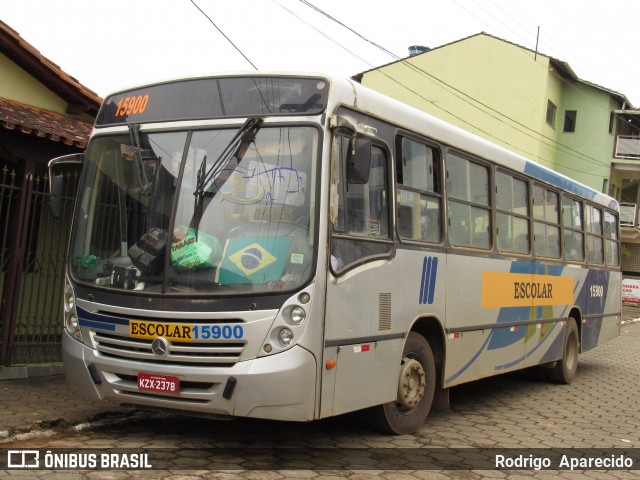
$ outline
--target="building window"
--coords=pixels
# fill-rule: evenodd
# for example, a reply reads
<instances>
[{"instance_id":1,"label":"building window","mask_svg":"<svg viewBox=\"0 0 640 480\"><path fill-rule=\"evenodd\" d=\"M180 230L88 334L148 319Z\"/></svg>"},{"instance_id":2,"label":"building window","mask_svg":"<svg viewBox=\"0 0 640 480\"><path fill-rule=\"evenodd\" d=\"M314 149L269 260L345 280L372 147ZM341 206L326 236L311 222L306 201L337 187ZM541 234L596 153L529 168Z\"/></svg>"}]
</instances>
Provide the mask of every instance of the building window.
<instances>
[{"instance_id":1,"label":"building window","mask_svg":"<svg viewBox=\"0 0 640 480\"><path fill-rule=\"evenodd\" d=\"M564 127L563 131L569 133L575 132L576 124L576 120L577 112L574 110L566 110L565 113L564 123Z\"/></svg>"},{"instance_id":2,"label":"building window","mask_svg":"<svg viewBox=\"0 0 640 480\"><path fill-rule=\"evenodd\" d=\"M555 120L556 112L557 108L555 104L549 100L548 101L546 117L546 122L550 125L555 128Z\"/></svg>"}]
</instances>

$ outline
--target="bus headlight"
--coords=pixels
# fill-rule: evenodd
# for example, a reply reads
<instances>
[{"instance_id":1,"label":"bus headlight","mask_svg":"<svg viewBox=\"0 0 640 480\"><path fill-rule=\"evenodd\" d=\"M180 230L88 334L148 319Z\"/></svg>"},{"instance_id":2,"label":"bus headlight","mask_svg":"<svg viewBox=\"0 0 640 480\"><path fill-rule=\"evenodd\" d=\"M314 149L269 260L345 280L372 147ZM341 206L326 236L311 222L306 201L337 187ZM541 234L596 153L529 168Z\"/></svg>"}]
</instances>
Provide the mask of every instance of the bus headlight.
<instances>
[{"instance_id":1,"label":"bus headlight","mask_svg":"<svg viewBox=\"0 0 640 480\"><path fill-rule=\"evenodd\" d=\"M72 314L67 317L66 322L66 327L68 331L73 332L78 331L79 327L78 319L76 315Z\"/></svg>"},{"instance_id":2,"label":"bus headlight","mask_svg":"<svg viewBox=\"0 0 640 480\"><path fill-rule=\"evenodd\" d=\"M306 318L306 313L304 309L299 306L295 306L290 310L289 315L290 321L295 325L300 325Z\"/></svg>"},{"instance_id":3,"label":"bus headlight","mask_svg":"<svg viewBox=\"0 0 640 480\"><path fill-rule=\"evenodd\" d=\"M293 333L290 329L285 327L285 328L280 329L279 333L278 334L278 338L282 346L286 347L290 345L293 339Z\"/></svg>"},{"instance_id":4,"label":"bus headlight","mask_svg":"<svg viewBox=\"0 0 640 480\"><path fill-rule=\"evenodd\" d=\"M285 301L280 310L274 318L268 333L264 339L258 357L262 356L278 354L292 348L300 342L305 342L305 332L309 325L313 314L312 303L313 293L315 286L312 284Z\"/></svg>"},{"instance_id":5,"label":"bus headlight","mask_svg":"<svg viewBox=\"0 0 640 480\"><path fill-rule=\"evenodd\" d=\"M65 282L64 295L64 310L65 314L69 314L75 310L75 297L72 286L69 283Z\"/></svg>"},{"instance_id":6,"label":"bus headlight","mask_svg":"<svg viewBox=\"0 0 640 480\"><path fill-rule=\"evenodd\" d=\"M76 306L75 294L72 286L67 278L65 278L64 294L63 301L64 327L67 332L78 341L82 342L82 337L80 329L79 320L77 315Z\"/></svg>"}]
</instances>

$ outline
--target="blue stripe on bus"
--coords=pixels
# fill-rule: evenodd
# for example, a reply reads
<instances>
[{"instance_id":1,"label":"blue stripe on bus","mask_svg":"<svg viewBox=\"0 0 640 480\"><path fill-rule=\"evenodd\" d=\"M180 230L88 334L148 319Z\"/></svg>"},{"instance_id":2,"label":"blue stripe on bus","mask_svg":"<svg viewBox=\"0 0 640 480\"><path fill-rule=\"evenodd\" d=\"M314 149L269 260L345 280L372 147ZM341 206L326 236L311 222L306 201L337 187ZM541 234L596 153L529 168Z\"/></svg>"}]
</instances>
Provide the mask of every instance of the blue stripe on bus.
<instances>
[{"instance_id":1,"label":"blue stripe on bus","mask_svg":"<svg viewBox=\"0 0 640 480\"><path fill-rule=\"evenodd\" d=\"M435 294L435 289L437 273L438 261L438 257L429 257L425 256L423 262L420 291L419 292L419 304L431 304L434 302Z\"/></svg>"},{"instance_id":2,"label":"blue stripe on bus","mask_svg":"<svg viewBox=\"0 0 640 480\"><path fill-rule=\"evenodd\" d=\"M562 355L564 340L564 332L559 333L561 334L556 335L553 341L549 346L538 363L543 364L558 360ZM548 333L545 337L544 341L545 340L552 337L551 332L560 325L556 323ZM558 327L562 329L562 326Z\"/></svg>"},{"instance_id":3,"label":"blue stripe on bus","mask_svg":"<svg viewBox=\"0 0 640 480\"><path fill-rule=\"evenodd\" d=\"M126 319L94 313L80 307L77 307L77 312L80 320L92 321L101 323L106 324L119 325L123 325L128 326L130 322L129 323L129 319Z\"/></svg>"},{"instance_id":4,"label":"blue stripe on bus","mask_svg":"<svg viewBox=\"0 0 640 480\"><path fill-rule=\"evenodd\" d=\"M115 326L116 325L107 323L91 321L92 320L87 320L80 318L79 321L80 326L82 326L94 328L111 331L115 331Z\"/></svg>"},{"instance_id":5,"label":"blue stripe on bus","mask_svg":"<svg viewBox=\"0 0 640 480\"><path fill-rule=\"evenodd\" d=\"M428 257L425 256L423 262L421 281L421 284L419 294L419 304L421 304L425 303L424 300L424 295L426 280L428 274L428 270L430 267L430 262L428 262Z\"/></svg>"},{"instance_id":6,"label":"blue stripe on bus","mask_svg":"<svg viewBox=\"0 0 640 480\"><path fill-rule=\"evenodd\" d=\"M506 364L494 366L496 371L507 369L509 369L515 366L524 362L525 358L525 356L523 356L519 358Z\"/></svg>"},{"instance_id":7,"label":"blue stripe on bus","mask_svg":"<svg viewBox=\"0 0 640 480\"><path fill-rule=\"evenodd\" d=\"M568 191L591 200L595 198L599 193L596 191L569 179L553 171L548 170L537 164L532 162L528 162L525 166L524 173Z\"/></svg>"},{"instance_id":8,"label":"blue stripe on bus","mask_svg":"<svg viewBox=\"0 0 640 480\"><path fill-rule=\"evenodd\" d=\"M527 358L531 356L540 348L546 343L549 338L553 338L551 334L555 328L560 324L554 323L549 331L530 351L526 352L524 356L514 361L510 362L506 364L496 366L494 370L502 370L511 368L516 365L522 362ZM556 338L563 339L563 335Z\"/></svg>"},{"instance_id":9,"label":"blue stripe on bus","mask_svg":"<svg viewBox=\"0 0 640 480\"><path fill-rule=\"evenodd\" d=\"M476 354L457 372L450 377L445 380L445 383L449 383L455 380L461 375L471 366L484 350L492 336L493 330L488 336L484 343Z\"/></svg>"},{"instance_id":10,"label":"blue stripe on bus","mask_svg":"<svg viewBox=\"0 0 640 480\"><path fill-rule=\"evenodd\" d=\"M430 287L429 286L428 304L433 304L434 300L435 293L436 277L438 262L438 258L433 256L432 261L432 267L431 274L429 279L429 283Z\"/></svg>"},{"instance_id":11,"label":"blue stripe on bus","mask_svg":"<svg viewBox=\"0 0 640 480\"><path fill-rule=\"evenodd\" d=\"M545 344L549 338L552 338L551 332L560 324L556 323L542 340L531 350L525 354L526 355L506 364L495 366L496 371L510 368L522 362ZM452 382L465 372L475 361L485 349L497 330L492 330L488 337L475 355L457 372L450 377L446 379L446 383ZM562 342L563 335L556 337L553 343L546 353L554 355L552 353L558 349L553 347L558 341ZM545 363L543 358L541 363ZM553 357L554 361L557 358ZM488 351L491 348L487 348Z\"/></svg>"},{"instance_id":12,"label":"blue stripe on bus","mask_svg":"<svg viewBox=\"0 0 640 480\"><path fill-rule=\"evenodd\" d=\"M557 322L553 324L551 328L546 334L531 350L526 353L526 357L528 357L535 353L540 347L546 343L548 339L553 337L552 334L559 324ZM559 338L563 338L562 334Z\"/></svg>"}]
</instances>

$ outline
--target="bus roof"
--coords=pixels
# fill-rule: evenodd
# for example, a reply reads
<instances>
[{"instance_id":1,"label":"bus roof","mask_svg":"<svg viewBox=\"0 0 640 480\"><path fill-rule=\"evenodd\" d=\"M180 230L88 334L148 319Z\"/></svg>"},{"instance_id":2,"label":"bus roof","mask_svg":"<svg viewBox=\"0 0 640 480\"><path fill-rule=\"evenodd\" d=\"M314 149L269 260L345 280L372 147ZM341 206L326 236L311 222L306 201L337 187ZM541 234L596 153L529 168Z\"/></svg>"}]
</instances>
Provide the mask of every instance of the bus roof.
<instances>
[{"instance_id":1,"label":"bus roof","mask_svg":"<svg viewBox=\"0 0 640 480\"><path fill-rule=\"evenodd\" d=\"M106 110L108 101L113 103L117 97L128 93L180 82L233 77L280 77L321 78L327 80L330 85L329 98L329 114L332 114L337 106L342 105L361 110L376 117L445 144L451 147L480 157L529 176L540 181L612 209L618 209L618 202L613 198L534 161L427 113L362 85L353 79L312 72L259 71L255 72L232 72L168 80L121 90L110 94L100 110Z\"/></svg>"}]
</instances>

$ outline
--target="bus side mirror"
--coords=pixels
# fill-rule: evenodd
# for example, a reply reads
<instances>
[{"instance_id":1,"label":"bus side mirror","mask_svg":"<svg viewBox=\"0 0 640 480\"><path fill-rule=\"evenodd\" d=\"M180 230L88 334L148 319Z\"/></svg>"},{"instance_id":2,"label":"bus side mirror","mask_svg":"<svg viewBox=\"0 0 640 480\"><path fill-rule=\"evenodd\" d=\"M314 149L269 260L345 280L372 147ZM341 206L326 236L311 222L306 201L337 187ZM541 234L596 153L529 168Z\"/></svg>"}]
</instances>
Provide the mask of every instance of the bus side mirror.
<instances>
[{"instance_id":1,"label":"bus side mirror","mask_svg":"<svg viewBox=\"0 0 640 480\"><path fill-rule=\"evenodd\" d=\"M368 184L371 167L371 159L372 143L370 139L366 138L351 138L349 144L347 158L347 182L350 184Z\"/></svg>"},{"instance_id":2,"label":"bus side mirror","mask_svg":"<svg viewBox=\"0 0 640 480\"><path fill-rule=\"evenodd\" d=\"M55 158L49 161L48 166L49 174L49 193L50 191L49 201L50 211L54 219L60 218L62 206L62 196L64 175L58 174L52 174L55 167L66 164L82 164L84 159L84 154L73 154Z\"/></svg>"}]
</instances>

